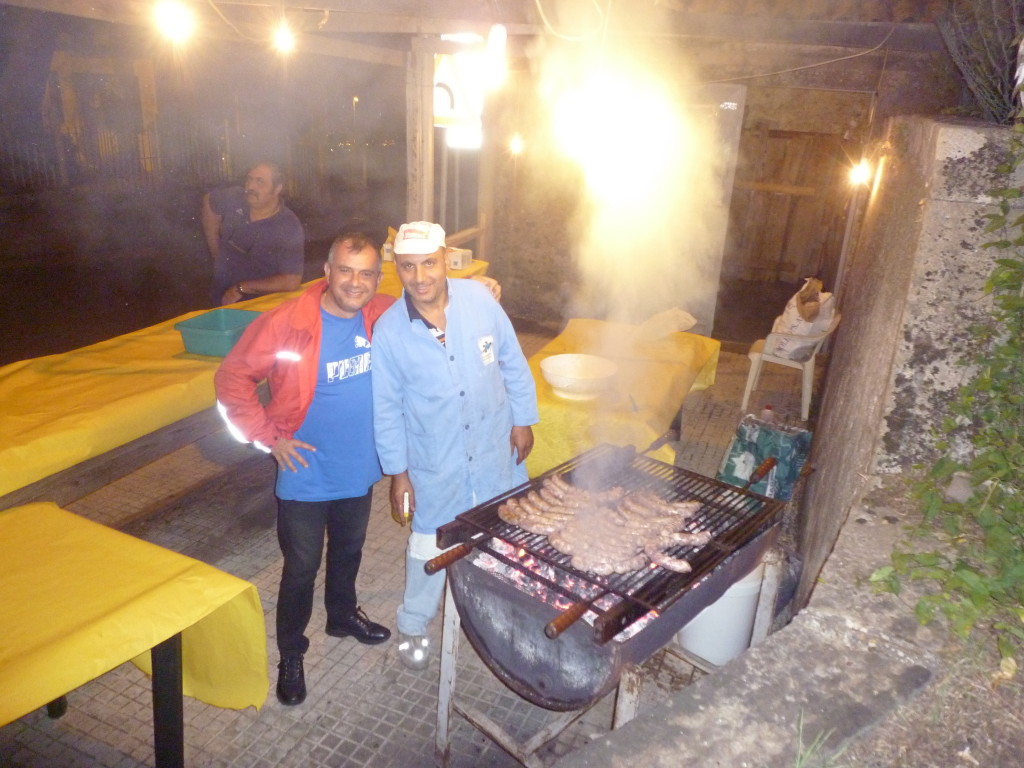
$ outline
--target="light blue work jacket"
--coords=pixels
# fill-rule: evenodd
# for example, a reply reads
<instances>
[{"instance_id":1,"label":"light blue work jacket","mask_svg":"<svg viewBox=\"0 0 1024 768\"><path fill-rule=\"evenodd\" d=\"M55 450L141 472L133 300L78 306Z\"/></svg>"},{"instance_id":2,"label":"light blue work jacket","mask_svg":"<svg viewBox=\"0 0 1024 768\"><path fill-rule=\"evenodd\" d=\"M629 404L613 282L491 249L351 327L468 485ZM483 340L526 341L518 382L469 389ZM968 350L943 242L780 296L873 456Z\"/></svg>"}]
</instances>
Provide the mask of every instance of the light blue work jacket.
<instances>
[{"instance_id":1,"label":"light blue work jacket","mask_svg":"<svg viewBox=\"0 0 1024 768\"><path fill-rule=\"evenodd\" d=\"M405 300L399 300L380 317L374 328L372 363L375 441L384 474L396 474L408 470L417 501L412 530L429 534L459 514L527 480L525 463L517 465L510 451L511 427L534 425L538 420L535 383L508 317L483 285L471 280L448 280L449 302L446 312L446 346L441 346L421 320L411 321Z\"/></svg>"}]
</instances>

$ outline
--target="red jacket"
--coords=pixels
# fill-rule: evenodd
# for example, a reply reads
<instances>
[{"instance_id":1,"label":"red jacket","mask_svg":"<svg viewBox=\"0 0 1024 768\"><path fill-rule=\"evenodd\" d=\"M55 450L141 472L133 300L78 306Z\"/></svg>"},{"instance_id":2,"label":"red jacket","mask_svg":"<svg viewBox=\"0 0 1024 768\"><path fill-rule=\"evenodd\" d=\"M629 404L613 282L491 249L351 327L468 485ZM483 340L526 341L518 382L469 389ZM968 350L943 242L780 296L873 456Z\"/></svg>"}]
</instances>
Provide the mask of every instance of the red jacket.
<instances>
[{"instance_id":1,"label":"red jacket","mask_svg":"<svg viewBox=\"0 0 1024 768\"><path fill-rule=\"evenodd\" d=\"M303 422L315 391L321 338L320 299L326 288L326 281L317 281L300 295L263 314L251 323L217 370L214 380L219 409L233 436L267 450L280 438L291 438ZM377 319L395 300L392 296L377 293L362 310L368 338ZM268 381L270 398L266 405L261 404L256 388L264 378Z\"/></svg>"}]
</instances>

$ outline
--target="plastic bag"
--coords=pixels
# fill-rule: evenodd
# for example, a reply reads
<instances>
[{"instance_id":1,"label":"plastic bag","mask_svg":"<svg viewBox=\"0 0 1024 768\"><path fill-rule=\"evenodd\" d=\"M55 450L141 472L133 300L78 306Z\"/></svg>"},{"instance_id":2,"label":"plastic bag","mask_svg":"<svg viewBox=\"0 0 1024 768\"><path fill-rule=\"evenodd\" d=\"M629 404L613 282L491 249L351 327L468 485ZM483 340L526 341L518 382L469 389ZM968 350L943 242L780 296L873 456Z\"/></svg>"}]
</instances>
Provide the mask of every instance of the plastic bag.
<instances>
[{"instance_id":1,"label":"plastic bag","mask_svg":"<svg viewBox=\"0 0 1024 768\"><path fill-rule=\"evenodd\" d=\"M717 478L722 481L743 488L755 469L767 458L774 457L777 463L765 478L749 487L750 491L772 498L789 500L809 453L812 436L810 431L799 428L766 423L749 414L741 420Z\"/></svg>"},{"instance_id":2,"label":"plastic bag","mask_svg":"<svg viewBox=\"0 0 1024 768\"><path fill-rule=\"evenodd\" d=\"M771 332L807 336L815 336L826 332L832 323L835 311L835 304L832 293L821 291L822 283L816 278L807 278L803 287L789 299L783 312L775 321ZM800 359L803 353L814 346L814 341L803 342L793 339L782 339L777 341L771 354L792 359Z\"/></svg>"}]
</instances>

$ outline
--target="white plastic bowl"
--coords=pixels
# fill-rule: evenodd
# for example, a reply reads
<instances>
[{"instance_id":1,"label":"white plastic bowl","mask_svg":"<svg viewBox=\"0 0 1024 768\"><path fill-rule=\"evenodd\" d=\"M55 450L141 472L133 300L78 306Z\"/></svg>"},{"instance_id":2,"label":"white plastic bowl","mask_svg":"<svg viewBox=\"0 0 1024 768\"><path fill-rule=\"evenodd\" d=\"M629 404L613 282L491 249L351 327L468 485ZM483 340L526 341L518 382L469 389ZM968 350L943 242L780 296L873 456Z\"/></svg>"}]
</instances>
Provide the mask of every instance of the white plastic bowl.
<instances>
[{"instance_id":1,"label":"white plastic bowl","mask_svg":"<svg viewBox=\"0 0 1024 768\"><path fill-rule=\"evenodd\" d=\"M544 378L552 387L556 395L566 399L577 400L592 400L607 388L618 369L615 363L603 357L585 354L560 354L543 359L540 364L541 371Z\"/></svg>"}]
</instances>

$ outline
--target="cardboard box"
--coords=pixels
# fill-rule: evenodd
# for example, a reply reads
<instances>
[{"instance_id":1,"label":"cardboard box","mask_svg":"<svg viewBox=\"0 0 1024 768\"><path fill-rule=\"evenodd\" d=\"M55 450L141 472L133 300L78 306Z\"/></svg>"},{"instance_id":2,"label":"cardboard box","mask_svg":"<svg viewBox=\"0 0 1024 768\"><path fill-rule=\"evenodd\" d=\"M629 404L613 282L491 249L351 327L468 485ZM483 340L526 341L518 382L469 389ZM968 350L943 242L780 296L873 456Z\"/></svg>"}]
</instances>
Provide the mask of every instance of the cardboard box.
<instances>
[{"instance_id":1,"label":"cardboard box","mask_svg":"<svg viewBox=\"0 0 1024 768\"><path fill-rule=\"evenodd\" d=\"M473 258L473 253L471 249L451 248L447 248L451 269L466 269L471 265Z\"/></svg>"}]
</instances>

